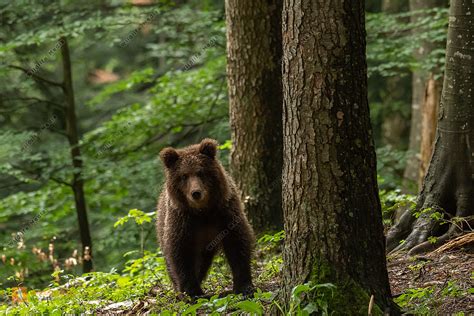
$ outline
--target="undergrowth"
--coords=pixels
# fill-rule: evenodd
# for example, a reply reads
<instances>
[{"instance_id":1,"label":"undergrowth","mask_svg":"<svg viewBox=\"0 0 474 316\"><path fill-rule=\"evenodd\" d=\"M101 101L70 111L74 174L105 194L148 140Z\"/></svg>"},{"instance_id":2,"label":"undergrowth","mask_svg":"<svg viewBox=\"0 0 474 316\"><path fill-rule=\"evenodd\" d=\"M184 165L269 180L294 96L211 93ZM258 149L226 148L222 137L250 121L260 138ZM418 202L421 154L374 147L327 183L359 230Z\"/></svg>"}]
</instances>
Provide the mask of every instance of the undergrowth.
<instances>
[{"instance_id":1,"label":"undergrowth","mask_svg":"<svg viewBox=\"0 0 474 316\"><path fill-rule=\"evenodd\" d=\"M455 280L451 280L446 282L445 286L441 290L436 290L435 286L431 286L416 288L409 288L402 294L393 300L408 314L421 315L433 315L437 314L435 311L437 306L440 306L445 299L454 299L474 294L474 288L472 287L466 292L459 287ZM460 316L466 314L461 311L452 315Z\"/></svg>"},{"instance_id":2,"label":"undergrowth","mask_svg":"<svg viewBox=\"0 0 474 316\"><path fill-rule=\"evenodd\" d=\"M281 250L285 232L281 231L276 233L262 236L257 242L256 256L253 262L254 281L258 291L251 297L231 294L232 281L230 271L223 257L219 256L215 259L210 272L202 287L209 297L201 298L193 301L189 298L174 292L166 272L164 259L159 249L155 252L145 251L142 244L136 250L123 255L129 259L121 272L114 269L108 272L94 272L76 276L57 269L52 273L50 285L41 290L25 288L21 280L15 273L9 277L10 283L13 279L17 285L0 291L0 314L15 315L54 315L92 313L109 313L126 310L136 313L144 311L144 307L138 308L141 302L149 302L146 308L151 314L170 315L185 315L208 314L212 315L231 314L243 314L260 315L274 313L289 315L308 315L314 311L327 316L327 306L323 291L317 290L331 288L332 284L303 284L294 288L288 306L277 302L282 264ZM114 226L130 225L129 222L140 226L151 221L153 214L142 212L138 210L131 210L127 216L118 220ZM315 297L314 302L302 303L305 297Z\"/></svg>"},{"instance_id":3,"label":"undergrowth","mask_svg":"<svg viewBox=\"0 0 474 316\"><path fill-rule=\"evenodd\" d=\"M193 301L181 294L174 292L166 272L164 259L159 249L155 252L145 251L142 244L136 250L123 255L129 259L121 271L114 269L108 272L94 272L76 276L57 269L52 273L50 285L41 290L25 288L17 275L13 274L9 279L16 280L17 286L0 290L0 315L51 315L99 313L108 314L121 311L128 311L135 314L147 311L151 314L170 315L195 315L199 314L214 315L266 315L270 314L289 315L331 315L328 305L331 293L336 290L333 284L318 284L308 283L299 285L293 288L289 302L282 303L280 299L280 284L283 262L281 254L284 231L266 235L258 239L255 259L252 263L257 291L252 297L231 294L232 280L229 268L222 255L216 258L203 287L208 296ZM442 292L436 292L432 287L408 289L394 300L404 311L416 314L430 314L430 308L445 297L456 297L474 293L465 293L457 288L456 283L450 281ZM396 206L412 203L411 197L401 196L398 192L386 193L382 195L386 214ZM125 217L116 222L116 226L134 222L138 227L151 221L153 214L133 210Z\"/></svg>"}]
</instances>

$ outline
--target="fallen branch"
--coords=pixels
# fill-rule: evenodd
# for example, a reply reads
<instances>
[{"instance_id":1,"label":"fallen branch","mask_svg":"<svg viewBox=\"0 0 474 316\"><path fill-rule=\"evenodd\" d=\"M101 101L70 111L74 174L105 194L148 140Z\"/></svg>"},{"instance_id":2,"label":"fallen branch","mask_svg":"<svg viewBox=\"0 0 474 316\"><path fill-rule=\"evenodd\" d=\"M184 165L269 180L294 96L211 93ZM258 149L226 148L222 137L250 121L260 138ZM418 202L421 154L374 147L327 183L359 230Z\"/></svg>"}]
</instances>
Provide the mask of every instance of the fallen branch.
<instances>
[{"instance_id":1,"label":"fallen branch","mask_svg":"<svg viewBox=\"0 0 474 316\"><path fill-rule=\"evenodd\" d=\"M457 248L461 248L462 247L470 244L474 244L474 232L472 232L458 237L448 242L442 246L438 248L431 253L435 254L439 254L443 252Z\"/></svg>"}]
</instances>

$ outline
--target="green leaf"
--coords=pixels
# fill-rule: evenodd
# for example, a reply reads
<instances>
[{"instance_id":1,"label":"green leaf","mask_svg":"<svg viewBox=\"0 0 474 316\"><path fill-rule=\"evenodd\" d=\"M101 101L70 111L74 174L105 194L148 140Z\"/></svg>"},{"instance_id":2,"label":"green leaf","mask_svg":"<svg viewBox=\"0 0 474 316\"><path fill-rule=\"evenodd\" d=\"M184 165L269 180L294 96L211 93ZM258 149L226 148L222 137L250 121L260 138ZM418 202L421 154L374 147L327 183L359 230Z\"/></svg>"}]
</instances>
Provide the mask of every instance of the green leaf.
<instances>
[{"instance_id":1,"label":"green leaf","mask_svg":"<svg viewBox=\"0 0 474 316\"><path fill-rule=\"evenodd\" d=\"M130 284L131 278L129 277L121 277L117 279L117 285L120 287L125 287Z\"/></svg>"},{"instance_id":2,"label":"green leaf","mask_svg":"<svg viewBox=\"0 0 474 316\"><path fill-rule=\"evenodd\" d=\"M183 315L195 315L197 314L197 310L204 304L201 302L200 303L194 304L188 307L183 311Z\"/></svg>"},{"instance_id":3,"label":"green leaf","mask_svg":"<svg viewBox=\"0 0 474 316\"><path fill-rule=\"evenodd\" d=\"M298 296L302 293L306 293L310 291L311 289L310 285L307 283L305 284L303 284L295 286L292 290L292 297L300 297Z\"/></svg>"},{"instance_id":4,"label":"green leaf","mask_svg":"<svg viewBox=\"0 0 474 316\"><path fill-rule=\"evenodd\" d=\"M247 312L256 315L261 315L263 314L263 310L260 304L252 301L246 300L237 302L236 307L239 309L245 312Z\"/></svg>"}]
</instances>

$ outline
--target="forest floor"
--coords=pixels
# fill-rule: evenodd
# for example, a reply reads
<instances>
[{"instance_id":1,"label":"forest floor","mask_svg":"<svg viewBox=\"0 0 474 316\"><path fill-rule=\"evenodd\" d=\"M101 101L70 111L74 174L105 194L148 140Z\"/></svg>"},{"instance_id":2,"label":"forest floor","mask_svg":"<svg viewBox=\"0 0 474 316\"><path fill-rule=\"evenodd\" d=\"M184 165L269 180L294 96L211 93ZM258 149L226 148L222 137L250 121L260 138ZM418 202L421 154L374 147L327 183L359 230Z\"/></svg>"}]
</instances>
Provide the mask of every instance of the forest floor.
<instances>
[{"instance_id":1,"label":"forest floor","mask_svg":"<svg viewBox=\"0 0 474 316\"><path fill-rule=\"evenodd\" d=\"M387 264L392 293L396 302L400 305L405 315L474 315L474 239L461 247L454 247L444 251L433 252L422 256L414 257L408 257L403 255L389 256ZM145 314L158 306L157 297L165 296L162 290L157 293L135 303L133 307L119 304L102 311L106 314ZM280 273L276 273L273 278L266 278L260 281L256 280L256 286L266 292L277 293L280 287ZM267 273L268 266L258 264L255 268L257 275ZM263 302L263 314L267 314L270 309L271 301ZM220 296L231 293L230 282L227 287L223 288ZM257 252L257 257L263 256L262 252ZM207 285L207 291L211 291L212 286Z\"/></svg>"},{"instance_id":2,"label":"forest floor","mask_svg":"<svg viewBox=\"0 0 474 316\"><path fill-rule=\"evenodd\" d=\"M240 295L230 295L232 284L231 272L224 258L220 255L215 258L211 272L202 286L207 296L194 301L177 294L172 288L167 275L163 258L160 252L147 252L135 259L129 261L123 271L95 272L78 277L65 274L55 279L54 283L42 291L32 290L19 296L11 289L3 292L3 298L6 303L2 304L2 294L0 290L0 315L17 315L56 314L58 310L65 314L122 315L147 315L151 314L170 315L276 315L299 315L322 314L325 309L330 314L327 302L332 297L333 285L327 284L305 284L297 286L292 293L288 309L278 304L283 264L282 254L283 240L283 231L273 235L264 235L257 243L256 256L253 265L254 283L258 290L253 297L244 298ZM406 315L474 315L474 232L454 240L435 251L422 256L410 257L401 254L388 256L387 264L392 293L395 301ZM8 303L10 295L13 302Z\"/></svg>"},{"instance_id":3,"label":"forest floor","mask_svg":"<svg viewBox=\"0 0 474 316\"><path fill-rule=\"evenodd\" d=\"M389 256L387 264L392 293L396 301L408 314L449 315L474 315L474 243L471 242L461 248L448 249L444 251L435 251L425 255L416 257L398 256Z\"/></svg>"}]
</instances>

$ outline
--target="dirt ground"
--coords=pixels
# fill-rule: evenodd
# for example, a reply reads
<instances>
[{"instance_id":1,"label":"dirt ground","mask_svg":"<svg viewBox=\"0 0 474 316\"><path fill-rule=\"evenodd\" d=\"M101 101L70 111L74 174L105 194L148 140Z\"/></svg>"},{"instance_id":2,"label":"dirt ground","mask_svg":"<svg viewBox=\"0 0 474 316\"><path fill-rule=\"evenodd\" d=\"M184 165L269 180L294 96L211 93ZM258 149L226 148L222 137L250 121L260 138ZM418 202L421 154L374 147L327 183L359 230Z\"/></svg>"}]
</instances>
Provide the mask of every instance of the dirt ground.
<instances>
[{"instance_id":1,"label":"dirt ground","mask_svg":"<svg viewBox=\"0 0 474 316\"><path fill-rule=\"evenodd\" d=\"M435 315L452 315L463 311L465 315L474 315L474 293L471 292L474 285L474 244L466 245L460 249L452 249L444 251L433 252L425 255L412 258L404 256L395 256L388 259L388 270L393 297L400 297L407 289L424 288L430 293L426 295L420 294L419 298L413 297L410 303L409 314L416 313L416 307L424 306L424 313L428 309L428 314Z\"/></svg>"}]
</instances>

